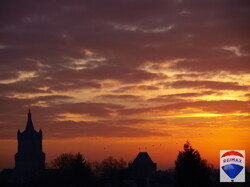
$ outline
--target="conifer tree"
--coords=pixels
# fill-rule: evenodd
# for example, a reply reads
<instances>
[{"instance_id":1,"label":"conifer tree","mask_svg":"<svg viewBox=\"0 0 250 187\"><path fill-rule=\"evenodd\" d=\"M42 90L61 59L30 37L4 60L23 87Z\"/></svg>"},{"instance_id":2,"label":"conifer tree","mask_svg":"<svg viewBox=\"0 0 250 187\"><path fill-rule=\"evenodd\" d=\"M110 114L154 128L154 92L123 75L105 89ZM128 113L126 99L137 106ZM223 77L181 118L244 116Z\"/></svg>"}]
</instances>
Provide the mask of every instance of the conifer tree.
<instances>
[{"instance_id":1,"label":"conifer tree","mask_svg":"<svg viewBox=\"0 0 250 187\"><path fill-rule=\"evenodd\" d=\"M207 164L206 160L202 159L199 152L191 147L190 143L187 141L184 145L184 149L183 151L179 151L179 153L175 162L175 174L176 186L179 187L201 187L199 186L205 187L210 185L210 177L209 179L210 174L210 170Z\"/></svg>"}]
</instances>

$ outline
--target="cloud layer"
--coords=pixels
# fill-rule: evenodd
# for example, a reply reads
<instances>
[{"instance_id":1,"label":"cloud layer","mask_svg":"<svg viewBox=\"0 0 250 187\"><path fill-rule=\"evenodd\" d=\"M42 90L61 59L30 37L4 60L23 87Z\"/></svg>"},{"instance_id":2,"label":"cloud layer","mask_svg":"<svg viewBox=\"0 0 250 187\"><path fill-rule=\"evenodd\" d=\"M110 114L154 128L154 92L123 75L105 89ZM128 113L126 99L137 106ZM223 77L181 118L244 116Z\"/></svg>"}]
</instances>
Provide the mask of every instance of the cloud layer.
<instances>
[{"instance_id":1,"label":"cloud layer","mask_svg":"<svg viewBox=\"0 0 250 187\"><path fill-rule=\"evenodd\" d=\"M104 1L90 0L69 2L64 0L58 2L45 0L38 3L30 0L14 1L0 1L0 96L1 110L0 125L1 130L0 138L15 138L15 131L19 128L24 128L28 106L30 105L39 126L47 131L47 137L69 138L85 136L118 137L170 136L160 128L159 124L169 124L168 117L180 115L228 115L232 117L236 115L234 124L245 124L247 114L249 109L250 31L249 23L250 13L250 4L243 0L216 0L199 2L192 0L161 0L156 2L150 0L122 1L112 0ZM174 121L169 125L178 127L179 123ZM198 123L194 123L189 126L194 127Z\"/></svg>"}]
</instances>

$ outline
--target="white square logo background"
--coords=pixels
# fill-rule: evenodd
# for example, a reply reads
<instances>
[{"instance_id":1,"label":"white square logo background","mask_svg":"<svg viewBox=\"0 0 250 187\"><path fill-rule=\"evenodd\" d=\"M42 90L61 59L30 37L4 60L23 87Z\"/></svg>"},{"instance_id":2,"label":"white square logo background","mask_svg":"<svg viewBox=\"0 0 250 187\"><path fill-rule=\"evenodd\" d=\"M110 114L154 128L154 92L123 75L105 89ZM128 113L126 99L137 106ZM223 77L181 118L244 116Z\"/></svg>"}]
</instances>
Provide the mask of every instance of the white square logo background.
<instances>
[{"instance_id":1,"label":"white square logo background","mask_svg":"<svg viewBox=\"0 0 250 187\"><path fill-rule=\"evenodd\" d=\"M245 182L245 151L243 150L233 150L237 152L238 152L242 154L244 158L242 158L242 164L243 168L239 174L233 179L230 178L225 172L222 168L223 165L226 165L224 164L223 163L223 159L226 159L224 158L226 157L222 158L222 155L227 152L232 151L232 150L221 150L220 153L220 182Z\"/></svg>"}]
</instances>

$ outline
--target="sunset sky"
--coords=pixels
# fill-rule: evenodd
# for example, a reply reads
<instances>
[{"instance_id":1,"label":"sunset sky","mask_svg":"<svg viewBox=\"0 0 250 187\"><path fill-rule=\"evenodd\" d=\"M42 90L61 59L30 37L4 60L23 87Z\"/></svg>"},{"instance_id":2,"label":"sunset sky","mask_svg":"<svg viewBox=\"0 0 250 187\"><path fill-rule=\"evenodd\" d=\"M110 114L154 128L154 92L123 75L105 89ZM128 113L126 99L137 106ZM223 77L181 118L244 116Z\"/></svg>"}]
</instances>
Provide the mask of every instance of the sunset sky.
<instances>
[{"instance_id":1,"label":"sunset sky","mask_svg":"<svg viewBox=\"0 0 250 187\"><path fill-rule=\"evenodd\" d=\"M116 158L122 157L127 161L133 160L139 151L147 151L158 165L158 169L174 168L174 162L184 143L189 140L194 148L199 150L201 156L217 168L219 163L219 150L246 150L246 165L250 167L250 120L249 116L250 80L250 2L246 0L90 0L59 1L53 0L36 1L32 0L1 0L0 5L0 169L14 167L14 155L17 151L16 133L18 129L24 130L30 105L34 125L37 130L43 129L43 150L46 154L47 163L60 154L66 152L81 152L88 161L100 160L110 155Z\"/></svg>"}]
</instances>

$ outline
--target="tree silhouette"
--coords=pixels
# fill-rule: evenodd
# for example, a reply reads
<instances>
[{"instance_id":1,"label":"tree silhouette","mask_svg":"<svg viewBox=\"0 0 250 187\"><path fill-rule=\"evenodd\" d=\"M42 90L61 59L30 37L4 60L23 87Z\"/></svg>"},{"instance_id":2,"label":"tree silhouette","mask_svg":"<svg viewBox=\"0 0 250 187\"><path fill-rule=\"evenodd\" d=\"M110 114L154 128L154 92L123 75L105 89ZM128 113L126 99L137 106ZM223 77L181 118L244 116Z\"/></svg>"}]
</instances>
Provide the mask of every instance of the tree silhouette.
<instances>
[{"instance_id":1,"label":"tree silhouette","mask_svg":"<svg viewBox=\"0 0 250 187\"><path fill-rule=\"evenodd\" d=\"M114 176L118 175L119 172L126 167L126 162L122 159L116 160L118 159L116 159L111 156L107 157L109 158L104 159L101 163L101 165L102 175L107 177Z\"/></svg>"},{"instance_id":2,"label":"tree silhouette","mask_svg":"<svg viewBox=\"0 0 250 187\"><path fill-rule=\"evenodd\" d=\"M198 187L202 186L204 187L209 186L210 182L209 175L210 177L210 170L207 164L206 160L202 159L198 151L192 148L189 142L187 141L184 145L184 151L179 151L179 153L175 162L175 172L176 186L179 187Z\"/></svg>"},{"instance_id":3,"label":"tree silhouette","mask_svg":"<svg viewBox=\"0 0 250 187\"><path fill-rule=\"evenodd\" d=\"M71 153L63 153L54 159L51 163L53 168L60 170L63 172L63 178L64 182L71 185L72 186L77 186L86 185L91 183L92 177L91 172L89 167L86 163L86 161L83 156L83 155L79 153L75 154Z\"/></svg>"},{"instance_id":4,"label":"tree silhouette","mask_svg":"<svg viewBox=\"0 0 250 187\"><path fill-rule=\"evenodd\" d=\"M74 170L76 166L78 168L82 167L85 167L86 163L86 162L84 158L80 153L75 154L71 153L63 153L54 159L51 163L53 168L63 170Z\"/></svg>"},{"instance_id":5,"label":"tree silhouette","mask_svg":"<svg viewBox=\"0 0 250 187\"><path fill-rule=\"evenodd\" d=\"M100 161L102 162L98 162L96 161L91 163L91 167L93 171L96 175L100 177L109 178L115 176L117 176L122 169L125 169L127 164L126 163L122 158L118 160L114 158L111 156L110 156Z\"/></svg>"},{"instance_id":6,"label":"tree silhouette","mask_svg":"<svg viewBox=\"0 0 250 187\"><path fill-rule=\"evenodd\" d=\"M126 173L124 173L126 169L127 164L122 158L120 159L116 159L111 156L110 156L100 161L102 162L97 162L97 161L90 163L90 164L92 171L99 180L99 184L100 186L104 186L104 184L108 184L112 186L120 186L122 185L118 182L121 182L121 178L123 178Z\"/></svg>"}]
</instances>

